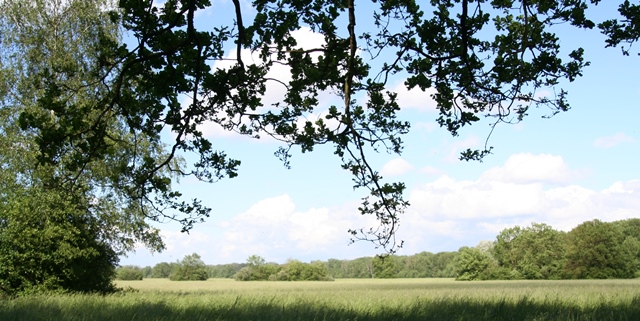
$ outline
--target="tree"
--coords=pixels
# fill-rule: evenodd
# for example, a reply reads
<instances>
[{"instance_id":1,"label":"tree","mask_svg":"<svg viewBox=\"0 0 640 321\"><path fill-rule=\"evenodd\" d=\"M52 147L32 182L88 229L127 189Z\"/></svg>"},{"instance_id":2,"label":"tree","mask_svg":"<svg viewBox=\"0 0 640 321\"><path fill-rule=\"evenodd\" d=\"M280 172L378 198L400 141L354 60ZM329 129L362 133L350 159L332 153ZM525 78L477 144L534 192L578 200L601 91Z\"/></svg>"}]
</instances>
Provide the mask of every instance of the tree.
<instances>
[{"instance_id":1,"label":"tree","mask_svg":"<svg viewBox=\"0 0 640 321\"><path fill-rule=\"evenodd\" d=\"M185 256L179 263L169 276L170 280L175 281L183 281L192 280L190 281L200 280L204 281L208 279L208 275L206 271L206 266L199 255L195 253Z\"/></svg>"},{"instance_id":2,"label":"tree","mask_svg":"<svg viewBox=\"0 0 640 321\"><path fill-rule=\"evenodd\" d=\"M256 255L251 255L247 260L247 266L241 269L234 275L234 279L240 281L250 281L265 280L269 280L272 275L276 275L281 271L281 267L274 263L267 263L263 257Z\"/></svg>"},{"instance_id":3,"label":"tree","mask_svg":"<svg viewBox=\"0 0 640 321\"><path fill-rule=\"evenodd\" d=\"M152 269L151 276L149 277L154 278L169 278L169 277L173 272L173 271L177 266L177 264L175 263L160 262L155 265Z\"/></svg>"},{"instance_id":4,"label":"tree","mask_svg":"<svg viewBox=\"0 0 640 321\"><path fill-rule=\"evenodd\" d=\"M99 234L120 252L140 240L153 248L161 248L161 241L147 223L165 218L180 221L185 232L211 212L197 200L186 201L170 186L175 179L190 175L208 183L236 176L240 161L228 157L203 135L201 125L210 122L251 137L272 136L284 143L276 153L288 167L294 147L309 153L318 145L331 144L344 169L353 175L354 186L369 191L358 210L377 219L378 226L350 230L354 240L369 240L391 252L403 244L395 239L400 217L409 203L403 198L404 183L387 183L369 162L369 153L381 150L399 154L402 150L402 137L409 129L409 122L399 119L397 94L387 88L390 77L397 73L407 77L405 88L421 90L434 89L440 125L455 135L464 127L479 121L482 115L491 117L496 123L522 121L532 107L548 106L550 115L570 109L565 91L558 87L562 80L574 81L586 65L581 48L560 49L560 40L553 33L553 26L565 22L581 28L592 28L596 25L584 15L588 4L581 0L565 2L480 2L436 0L428 4L412 0L371 1L369 6L356 6L354 1L254 0L255 16L248 18L238 0L234 0L235 23L200 31L193 18L212 3L208 0L168 0L159 5L151 0L121 0L114 9L99 1L2 1L3 12L18 12L11 17L36 17L41 13L49 14L48 4L87 7L80 20L60 15L42 21L69 21L69 39L47 36L60 28L13 25L22 19L4 19L3 33L32 39L28 48L6 46L3 38L3 63L31 77L10 100L11 106L28 101L8 118L27 135L39 167L50 169L43 184L79 194L92 217L110 222ZM625 2L619 11L628 20L600 25L613 41L636 41L638 7ZM300 48L292 33L303 26L323 35L324 43L315 48ZM332 106L315 121L308 117L321 111L318 96L322 93L335 93L344 103ZM271 84L283 85L287 91L282 101L264 107L263 96ZM224 48L230 45L236 47L235 61L227 68L212 69L211 62L226 60ZM49 43L48 38L55 39L60 59L36 62L52 51L38 47ZM282 65L290 67L291 78L272 80L267 71ZM136 38L129 47L109 32L114 25ZM480 150L466 150L460 157L467 160L480 159L492 150L488 145ZM373 25L356 32L360 25L356 12L373 18ZM242 58L242 50L250 50L260 57L251 64ZM195 162L182 164L181 154L196 154ZM166 147L162 142L161 134L169 131L173 137ZM191 97L189 104L180 104L180 97ZM551 96L537 95L544 90L558 94Z\"/></svg>"},{"instance_id":5,"label":"tree","mask_svg":"<svg viewBox=\"0 0 640 321\"><path fill-rule=\"evenodd\" d=\"M101 116L94 108L102 104L102 97L108 94L107 79L102 77L103 70L98 67L104 41L118 42L118 25L110 21L105 11L108 1L28 1L8 0L0 3L0 111L0 132L4 136L0 146L0 160L2 164L0 192L0 291L12 293L45 290L65 290L89 292L107 292L115 289L111 283L119 255L133 248L138 241L153 249L162 249L162 243L157 230L149 226L143 212L150 203L126 198L124 185L131 184L120 179L115 169L128 166L138 157L153 157L158 144L154 144L144 136L132 136L113 118L86 132L73 132L75 144L52 150L44 145L44 136L57 142L74 126L59 114L76 115L75 123L88 123ZM90 150L90 155L101 155L90 160L81 159L69 152L76 149ZM99 139L110 142L110 148L97 148L91 131L102 133ZM141 150L135 157L130 145L136 143ZM39 131L30 130L29 123L38 123Z\"/></svg>"},{"instance_id":6,"label":"tree","mask_svg":"<svg viewBox=\"0 0 640 321\"><path fill-rule=\"evenodd\" d=\"M212 3L207 0L168 0L158 7L152 0L122 0L110 16L138 41L129 47L108 39L100 42L99 73L107 81L108 93L99 97L101 103L87 106L89 114L102 115L85 122L76 121L82 116L67 104L55 112L57 119L69 125L63 130L54 128L35 117L50 108L24 112L25 128L41 134L40 150L66 153L80 165L106 157L114 142L109 140L105 131L92 130L117 121L126 131L159 143L161 131L171 131L175 138L154 161L144 157L116 171L122 180L136 183L125 189L127 197L156 202L158 211L150 219L162 214L165 206L187 215L179 219L187 229L210 213L197 200L191 203L180 201L180 194L169 190L170 182L162 173L168 171L180 176L194 176L208 183L236 175L240 162L229 158L204 137L199 126L209 121L251 137L273 136L285 144L277 153L288 166L294 146L307 153L320 144L331 144L344 169L352 173L355 187L367 189L370 195L362 200L361 213L376 216L380 226L351 230L354 239L370 240L392 252L400 244L394 237L399 218L408 204L403 198L404 183L386 183L367 159L369 152L381 149L395 153L402 152L401 136L409 130L409 123L397 118L397 94L387 88L389 77L399 73L407 75L406 88L422 90L434 88L440 116L437 121L455 136L463 127L478 121L481 115L492 116L496 123L522 121L532 106L548 106L552 114L569 109L566 92L558 88L554 97L536 95L540 90L555 89L561 79L575 80L587 64L579 47L563 53L551 27L566 21L578 27L592 28L594 24L584 16L586 5L582 0L566 3L545 3L479 2L440 0L427 5L413 1L373 1L367 6L356 6L354 0L338 2L287 0L254 0L255 16L248 18L238 0L234 2L236 14L234 26L221 25L210 30L198 30L193 18ZM316 48L300 48L292 33L303 26L323 35L325 43ZM333 106L316 121L304 119L319 108L318 95L323 92L335 92L345 103ZM264 109L262 97L270 84L280 84L288 90L282 100ZM223 49L228 45L235 46L237 56L230 67L212 70L210 62L226 59ZM171 162L183 152L197 154L199 159L181 171ZM271 79L266 73L276 65L289 66L291 79ZM373 18L373 26L358 34L356 12ZM480 150L466 150L462 159L479 159L490 151L490 146ZM241 50L251 50L261 58L251 63L242 59ZM55 88L45 88L46 97L57 97ZM192 99L186 106L178 103L183 95ZM391 52L394 57L386 62L380 52ZM78 144L88 139L79 134L89 132L89 144Z\"/></svg>"},{"instance_id":7,"label":"tree","mask_svg":"<svg viewBox=\"0 0 640 321\"><path fill-rule=\"evenodd\" d=\"M281 271L274 275L274 277L269 279L285 281L331 281L334 279L329 275L325 266L320 262L310 264L295 260L289 260L283 267Z\"/></svg>"},{"instance_id":8,"label":"tree","mask_svg":"<svg viewBox=\"0 0 640 321\"><path fill-rule=\"evenodd\" d=\"M565 248L565 238L564 234L555 230L549 225L542 223L532 223L530 227L523 228L518 226L502 230L496 238L495 244L492 250L494 255L500 266L509 269L527 279L558 279L562 277L562 270L564 266Z\"/></svg>"},{"instance_id":9,"label":"tree","mask_svg":"<svg viewBox=\"0 0 640 321\"><path fill-rule=\"evenodd\" d=\"M592 279L615 278L633 278L636 267L634 243L630 241L625 242L624 234L618 225L594 220L582 223L568 233L567 238L567 259L564 270L568 278L588 278Z\"/></svg>"},{"instance_id":10,"label":"tree","mask_svg":"<svg viewBox=\"0 0 640 321\"><path fill-rule=\"evenodd\" d=\"M116 278L120 280L142 280L144 276L144 272L142 268L135 266L121 266L116 269Z\"/></svg>"},{"instance_id":11,"label":"tree","mask_svg":"<svg viewBox=\"0 0 640 321\"><path fill-rule=\"evenodd\" d=\"M392 278L396 277L397 273L396 268L396 264L393 256L382 256L378 255L373 258L373 262L374 278Z\"/></svg>"},{"instance_id":12,"label":"tree","mask_svg":"<svg viewBox=\"0 0 640 321\"><path fill-rule=\"evenodd\" d=\"M488 273L493 266L497 265L488 253L482 251L476 248L463 247L459 250L460 254L457 259L457 275L456 280L470 281L473 280L483 280L490 279Z\"/></svg>"}]
</instances>

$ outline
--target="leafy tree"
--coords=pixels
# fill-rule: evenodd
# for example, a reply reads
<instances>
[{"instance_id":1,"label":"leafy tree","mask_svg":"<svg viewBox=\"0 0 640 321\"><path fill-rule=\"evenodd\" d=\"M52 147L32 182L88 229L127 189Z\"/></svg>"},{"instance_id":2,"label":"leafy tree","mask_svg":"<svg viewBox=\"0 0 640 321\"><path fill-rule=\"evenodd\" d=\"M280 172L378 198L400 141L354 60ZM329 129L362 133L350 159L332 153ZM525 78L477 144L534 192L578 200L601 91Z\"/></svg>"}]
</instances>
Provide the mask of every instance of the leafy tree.
<instances>
[{"instance_id":1,"label":"leafy tree","mask_svg":"<svg viewBox=\"0 0 640 321\"><path fill-rule=\"evenodd\" d=\"M518 226L505 229L499 233L492 251L496 259L501 266L514 272L526 279L556 279L561 278L562 270L564 266L565 248L565 237L563 233L555 230L549 225L542 223L534 223L529 227L522 228Z\"/></svg>"},{"instance_id":2,"label":"leafy tree","mask_svg":"<svg viewBox=\"0 0 640 321\"><path fill-rule=\"evenodd\" d=\"M392 278L396 277L397 273L396 268L396 264L393 256L387 256L389 255L382 256L378 255L373 258L373 262L374 278Z\"/></svg>"},{"instance_id":3,"label":"leafy tree","mask_svg":"<svg viewBox=\"0 0 640 321\"><path fill-rule=\"evenodd\" d=\"M470 281L471 280L482 280L489 279L488 272L493 265L497 265L489 254L480 250L481 249L467 247L463 247L459 250L460 254L457 259L457 275L456 280Z\"/></svg>"},{"instance_id":4,"label":"leafy tree","mask_svg":"<svg viewBox=\"0 0 640 321\"><path fill-rule=\"evenodd\" d=\"M233 264L213 265L207 266L207 271L209 278L231 278L244 267L247 265L245 264L231 263Z\"/></svg>"},{"instance_id":5,"label":"leafy tree","mask_svg":"<svg viewBox=\"0 0 640 321\"><path fill-rule=\"evenodd\" d=\"M328 273L324 265L316 263L306 263L296 260L289 260L283 267L281 271L274 275L273 280L292 281L329 281L333 279Z\"/></svg>"},{"instance_id":6,"label":"leafy tree","mask_svg":"<svg viewBox=\"0 0 640 321\"><path fill-rule=\"evenodd\" d=\"M582 223L568 233L567 238L567 260L564 270L568 278L588 278L592 279L613 278L633 278L635 270L634 243L630 241L625 242L624 234L618 225L594 220Z\"/></svg>"},{"instance_id":7,"label":"leafy tree","mask_svg":"<svg viewBox=\"0 0 640 321\"><path fill-rule=\"evenodd\" d=\"M206 266L199 255L195 253L185 256L173 270L169 277L171 281L202 280L208 280L208 275L206 271Z\"/></svg>"},{"instance_id":8,"label":"leafy tree","mask_svg":"<svg viewBox=\"0 0 640 321\"><path fill-rule=\"evenodd\" d=\"M112 281L119 255L133 248L138 241L154 250L162 249L162 243L157 230L147 224L144 212L149 202L125 197L123 191L132 181L121 180L116 169L127 166L141 157L155 157L154 145L144 136L132 136L113 118L85 132L73 132L76 142L61 149L49 148L44 144L44 136L57 143L74 126L60 114L75 115L73 122L86 124L103 117L95 108L102 105L102 98L110 92L105 84L110 82L99 65L103 50L102 42L118 42L118 25L111 22L104 9L109 1L49 1L43 0L29 1L7 0L0 3L0 126L3 139L0 145L1 180L0 191L0 273L2 291L12 293L40 290L65 290L89 292L107 292L113 290ZM90 154L102 156L88 160L78 158L70 152L77 149L91 150ZM93 132L100 133L99 139L110 143L107 149L97 148ZM31 130L30 123L38 123L39 131ZM137 156L132 152L141 149Z\"/></svg>"},{"instance_id":9,"label":"leafy tree","mask_svg":"<svg viewBox=\"0 0 640 321\"><path fill-rule=\"evenodd\" d=\"M34 189L22 190L17 187L11 191L10 199L2 199L0 210L0 291L11 295L40 291L56 291L107 292L114 290L112 279L115 275L115 265L118 261L118 257L109 244L100 240L100 226L89 217L73 196L51 191L43 192Z\"/></svg>"},{"instance_id":10,"label":"leafy tree","mask_svg":"<svg viewBox=\"0 0 640 321\"><path fill-rule=\"evenodd\" d=\"M121 266L116 269L116 275L117 279L122 280L142 280L144 276L144 271L140 267L134 266Z\"/></svg>"},{"instance_id":11,"label":"leafy tree","mask_svg":"<svg viewBox=\"0 0 640 321\"><path fill-rule=\"evenodd\" d=\"M264 258L257 255L251 255L247 260L247 266L239 270L234 276L235 280L243 281L247 281L268 280L273 275L275 275L282 270L277 264L273 263L266 263L266 260Z\"/></svg>"},{"instance_id":12,"label":"leafy tree","mask_svg":"<svg viewBox=\"0 0 640 321\"><path fill-rule=\"evenodd\" d=\"M402 152L401 136L409 130L409 123L397 118L397 93L387 89L390 76L396 74L408 75L405 87L423 90L434 88L439 114L438 123L456 136L463 127L480 120L479 115L492 116L497 123L523 121L532 106L547 106L552 114L568 110L567 93L558 88L556 97L536 95L540 90L555 89L562 79L575 80L586 65L581 47L560 51L560 41L550 28L566 21L578 27L591 28L595 24L585 17L586 2L550 3L524 2L520 5L502 1L480 2L441 0L429 3L413 1L373 1L367 6L356 6L354 0L342 1L257 0L253 2L255 15L248 18L238 0L233 2L236 8L235 24L218 26L209 30L199 30L193 18L212 3L207 0L167 0L160 6L149 0L122 0L110 16L135 38L135 45L128 47L110 39L101 39L97 73L107 81L108 90L79 113L77 105L67 104L54 111L58 120L67 125L62 129L40 121L45 107L23 113L25 127L40 134L40 150L67 154L76 169L97 159L105 159L115 143L108 139L108 131L93 131L113 123L120 124L124 132L159 143L162 131L171 131L176 139L151 158L143 157L113 171L125 182L136 183L120 187L127 198L154 201L157 211L147 217L157 219L166 207L184 213L180 220L186 230L210 213L197 201L186 203L180 200L180 194L169 190L171 180L162 173L173 172L180 176L191 175L208 182L236 176L240 162L217 150L200 130L202 123L211 122L252 137L273 136L286 144L276 152L288 166L293 147L307 153L320 144L331 144L345 171L352 173L356 188L368 189L369 197L364 198L360 212L377 217L380 227L352 230L353 238L370 240L392 251L399 245L394 238L399 218L408 204L403 198L404 183L386 183L368 161L369 153L380 149L395 153ZM325 41L318 48L300 49L291 33L303 26L321 34ZM331 106L318 121L301 120L320 109L318 97L321 92L335 92L345 103ZM281 102L265 107L261 98L271 83L282 84L288 90ZM210 62L225 60L223 48L233 44L237 54L231 67L213 70ZM197 154L199 159L178 171L173 161L183 152ZM292 75L287 79L273 79L266 75L273 66L289 66ZM462 159L480 159L492 148L466 150ZM373 25L356 29L357 16L373 17ZM251 63L242 59L241 50L252 50L261 58ZM56 87L44 87L44 97L59 98ZM183 95L193 99L186 106L178 103ZM381 52L396 55L386 62ZM87 114L101 116L82 122Z\"/></svg>"},{"instance_id":13,"label":"leafy tree","mask_svg":"<svg viewBox=\"0 0 640 321\"><path fill-rule=\"evenodd\" d=\"M169 278L169 277L173 272L173 271L177 266L177 264L175 263L160 262L155 265L152 269L151 276L149 277L154 278Z\"/></svg>"},{"instance_id":14,"label":"leafy tree","mask_svg":"<svg viewBox=\"0 0 640 321\"><path fill-rule=\"evenodd\" d=\"M21 129L4 153L11 154L15 148L28 150L27 164L37 164L38 171L12 169L21 185L53 193L69 192L89 218L79 220L102 227L85 234L121 253L140 240L155 250L163 247L160 238L147 222L167 218L179 221L185 231L208 216L210 211L197 200L187 201L170 187L174 179L191 175L207 183L236 176L240 162L220 151L201 133L202 125L210 122L251 137L272 136L285 144L276 153L288 167L294 147L308 153L320 144L331 144L344 169L353 175L354 186L369 191L359 210L378 219L379 226L351 230L354 239L369 240L392 252L403 244L394 238L400 217L409 203L403 198L404 183L386 183L367 159L372 151L402 152L401 136L409 130L409 122L399 119L397 93L387 89L391 75L407 75L406 89L435 89L439 124L454 135L486 115L497 123L522 121L533 107L550 107L550 115L570 109L566 92L557 86L563 80L575 81L586 65L581 48L562 49L552 27L565 22L580 28L596 27L586 16L587 1L550 2L506 1L479 2L436 0L426 3L410 0L371 1L370 6L355 6L355 1L254 0L255 16L243 16L240 1L235 1L235 23L200 31L193 18L212 3L208 0L168 0L159 5L151 0L121 0L111 12L108 1L2 1L2 110L10 110L5 122ZM625 21L610 20L599 25L612 45L637 42L638 6L625 1L619 10ZM304 26L323 35L324 43L317 48L300 49L292 32ZM333 105L315 122L306 117L319 112L319 94L335 93L344 103ZM282 100L268 107L261 99L272 82L288 89ZM211 62L226 60L224 47L234 45L237 56L230 67L212 70ZM286 79L272 79L267 73L275 66L289 66L292 75ZM492 150L487 146L481 150L466 150L461 159L480 159ZM128 47L112 32L119 27L135 38ZM356 29L357 16L373 17L373 25ZM242 50L250 50L260 57L252 63L242 60ZM196 155L194 163L183 164L180 156L188 152ZM170 132L174 138L165 147L160 134ZM180 104L180 97L191 97L190 104ZM538 95L542 91L558 93L553 96ZM74 10L58 10L57 4Z\"/></svg>"},{"instance_id":15,"label":"leafy tree","mask_svg":"<svg viewBox=\"0 0 640 321\"><path fill-rule=\"evenodd\" d=\"M143 278L151 278L153 270L151 266L145 266L143 269Z\"/></svg>"}]
</instances>

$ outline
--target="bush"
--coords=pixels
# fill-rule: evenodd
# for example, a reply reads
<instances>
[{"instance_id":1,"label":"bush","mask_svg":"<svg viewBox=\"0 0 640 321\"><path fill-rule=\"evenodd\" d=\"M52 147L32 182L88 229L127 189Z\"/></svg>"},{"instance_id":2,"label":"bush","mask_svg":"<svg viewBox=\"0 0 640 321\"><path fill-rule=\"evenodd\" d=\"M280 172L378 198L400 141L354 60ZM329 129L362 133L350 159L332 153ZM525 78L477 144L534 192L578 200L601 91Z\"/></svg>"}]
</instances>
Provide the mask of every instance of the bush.
<instances>
[{"instance_id":1,"label":"bush","mask_svg":"<svg viewBox=\"0 0 640 321\"><path fill-rule=\"evenodd\" d=\"M119 280L142 280L143 278L143 270L140 268L136 266L123 266L116 269L116 278Z\"/></svg>"}]
</instances>

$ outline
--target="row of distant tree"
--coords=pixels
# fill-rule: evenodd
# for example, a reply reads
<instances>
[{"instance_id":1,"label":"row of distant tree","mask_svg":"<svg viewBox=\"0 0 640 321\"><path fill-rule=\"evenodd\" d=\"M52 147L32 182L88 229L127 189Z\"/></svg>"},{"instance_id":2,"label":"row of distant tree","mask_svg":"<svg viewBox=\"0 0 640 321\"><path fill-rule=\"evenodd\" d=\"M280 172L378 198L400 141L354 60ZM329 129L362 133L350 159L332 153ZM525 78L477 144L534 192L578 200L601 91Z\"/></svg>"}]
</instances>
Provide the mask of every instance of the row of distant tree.
<instances>
[{"instance_id":1,"label":"row of distant tree","mask_svg":"<svg viewBox=\"0 0 640 321\"><path fill-rule=\"evenodd\" d=\"M170 263L164 262L142 268L133 266L119 267L118 272L119 279L168 278L175 280L203 280L209 278L234 278L241 281L256 280L330 280L334 278L455 278L462 280L519 279L627 278L640 277L640 218L607 223L597 220L585 222L569 232L559 231L544 223L535 223L527 227L516 226L502 230L494 241L483 241L474 247L462 247L459 251L434 253L424 252L407 256L387 256L363 257L351 260L332 259L307 263L291 260L284 264L269 262L257 255L250 256L245 263L236 263L216 265L205 265L197 254L188 255L181 261Z\"/></svg>"},{"instance_id":2,"label":"row of distant tree","mask_svg":"<svg viewBox=\"0 0 640 321\"><path fill-rule=\"evenodd\" d=\"M418 278L441 277L456 277L456 259L459 252L445 252L437 253L423 252L414 255L406 256L370 257L363 257L351 260L330 259L326 261L313 261L309 263L304 263L297 260L290 260L284 264L268 262L262 257L255 255L248 258L246 263L236 263L216 265L205 265L195 253L187 256L182 261L174 262L161 262L152 267L123 266L118 268L117 273L118 278L122 280L140 280L144 278L165 278L176 279L176 275L185 272L176 272L185 270L194 271L205 271L207 278L234 278L241 281L252 280L325 280L336 278ZM192 263L199 260L198 264Z\"/></svg>"}]
</instances>

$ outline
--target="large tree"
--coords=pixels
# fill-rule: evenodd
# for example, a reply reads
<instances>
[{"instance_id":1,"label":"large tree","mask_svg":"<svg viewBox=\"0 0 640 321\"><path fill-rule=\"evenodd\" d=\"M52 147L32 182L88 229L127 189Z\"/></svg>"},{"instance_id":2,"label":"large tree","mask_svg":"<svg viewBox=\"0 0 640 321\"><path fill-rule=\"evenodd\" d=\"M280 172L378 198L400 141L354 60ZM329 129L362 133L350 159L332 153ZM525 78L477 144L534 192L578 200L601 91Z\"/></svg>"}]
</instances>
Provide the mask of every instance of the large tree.
<instances>
[{"instance_id":1,"label":"large tree","mask_svg":"<svg viewBox=\"0 0 640 321\"><path fill-rule=\"evenodd\" d=\"M252 137L270 135L285 143L276 153L288 164L292 148L297 146L304 152L313 150L316 144L332 144L345 169L352 173L356 188L368 188L370 196L364 197L360 212L376 216L380 226L352 231L353 237L370 240L392 251L398 245L394 237L400 215L408 204L403 198L404 183L385 183L366 157L370 152L381 150L399 154L402 150L401 135L409 130L409 122L397 119L397 94L387 88L389 77L398 73L407 76L406 88L424 90L432 87L438 92L433 95L440 112L439 123L455 136L462 127L480 120L479 115L492 116L496 123L523 120L531 106L548 106L551 114L569 109L565 91L557 88L555 96L536 95L542 89L555 88L562 79L575 80L585 65L580 47L562 51L552 26L565 21L579 27L593 27L593 23L584 17L585 2L494 1L486 2L439 0L426 5L413 1L376 1L356 4L354 0L336 1L262 0L252 2L257 14L248 19L239 1L235 1L235 23L202 30L196 27L195 18L198 12L211 5L209 0L168 0L159 6L148 0L122 0L111 17L134 37L135 44L127 46L108 40L101 41L98 61L103 79L108 79L106 95L100 97L100 104L90 105L91 113L101 116L79 123L77 110L66 106L55 111L57 119L68 125L63 130L43 124L28 111L23 115L25 127L43 134L40 149L54 154L64 152L80 166L95 159L103 159L113 143L100 128L117 119L127 132L158 142L162 131L171 131L173 137L165 155L154 161L146 158L117 169L124 181L136 183L126 189L127 196L154 202L186 213L185 228L209 212L199 202L187 203L179 201L179 194L167 191L171 182L157 177L163 171L172 171L181 176L191 175L208 182L236 175L240 162L229 158L202 135L201 125L211 122ZM292 33L304 26L323 36L324 43L315 48L300 48ZM324 92L336 93L344 102L330 107L316 122L305 117L320 110L318 95ZM278 102L266 107L262 98L271 82L285 87L287 92ZM184 152L197 154L199 159L182 171L171 166L173 159ZM212 62L227 60L223 49L234 46L236 54L229 67L212 69ZM273 67L285 65L289 68L292 77L274 80L267 74ZM490 151L488 146L485 150L465 151L463 159L479 159ZM357 16L373 17L373 25L360 29ZM243 60L242 50L249 50L260 57L252 62ZM56 97L56 88L45 88L46 95ZM188 104L180 104L181 97L190 97Z\"/></svg>"},{"instance_id":2,"label":"large tree","mask_svg":"<svg viewBox=\"0 0 640 321\"><path fill-rule=\"evenodd\" d=\"M131 250L138 241L157 251L163 247L158 231L148 225L146 215L154 204L131 196L132 177L120 177L120 170L141 162L154 162L163 151L162 143L128 131L122 123L123 116L113 117L83 132L74 131L74 126L107 117L97 110L109 92L110 79L104 77L100 62L105 41L119 42L119 26L110 21L106 11L111 1L27 1L7 0L0 3L0 33L2 37L0 49L0 132L3 136L0 145L0 291L11 293L23 291L50 290L109 291L119 255ZM60 149L50 148L45 142L65 140L67 134L74 137L73 143L64 145ZM31 123L38 123L38 131L29 127ZM87 150L82 159L76 150ZM62 114L75 115L73 119L58 116Z\"/></svg>"},{"instance_id":3,"label":"large tree","mask_svg":"<svg viewBox=\"0 0 640 321\"><path fill-rule=\"evenodd\" d=\"M533 223L528 227L524 227L517 226L502 230L496 238L495 245L492 250L496 259L502 267L512 271L526 279L558 279L562 277L562 270L564 266L565 252L565 236L563 232L556 231L549 225L542 223Z\"/></svg>"},{"instance_id":4,"label":"large tree","mask_svg":"<svg viewBox=\"0 0 640 321\"><path fill-rule=\"evenodd\" d=\"M583 222L567 234L567 247L565 273L568 278L591 278L595 279L610 278L633 278L636 268L637 242L625 241L625 235L619 224L603 222L598 220Z\"/></svg>"},{"instance_id":5,"label":"large tree","mask_svg":"<svg viewBox=\"0 0 640 321\"><path fill-rule=\"evenodd\" d=\"M307 153L319 144L331 144L344 169L352 173L355 187L367 189L370 195L362 200L361 213L376 216L379 226L351 231L355 239L368 239L392 252L398 245L394 236L407 202L403 199L404 183L386 183L368 160L369 153L380 150L395 153L402 152L401 136L409 130L409 122L397 118L397 93L388 89L388 80L395 74L405 76L407 89L435 89L439 124L456 136L461 128L489 115L496 123L522 121L532 106L548 106L550 115L569 109L566 92L557 86L563 79L574 81L586 65L581 48L561 48L553 26L567 22L579 28L592 28L596 25L585 16L586 1L502 1L436 0L426 3L409 0L368 1L255 0L255 14L249 18L238 0L234 0L236 22L201 30L194 21L198 13L211 5L210 0L167 0L159 5L150 0L120 0L116 7L102 1L28 1L8 0L2 2L3 109L11 110L7 123L21 126L18 135L29 142L13 144L7 149L28 147L37 169L48 169L41 186L69 190L81 200L82 213L116 228L98 229L99 238L120 249L128 249L136 239L158 248L158 237L147 224L149 220L175 219L181 222L185 231L210 213L198 200L186 201L170 187L175 178L190 176L209 182L236 175L240 162L229 157L202 134L202 126L210 122L252 137L268 135L284 142L276 153L287 166L294 146ZM637 41L637 7L626 3L620 9L627 20L600 24L614 44ZM300 48L293 34L304 25L322 36L324 42L315 48ZM266 107L263 98L268 86L275 83L287 89L279 101ZM318 105L320 93L334 93L344 102L327 107ZM274 80L268 71L280 65L289 67L290 77ZM224 49L233 46L236 54L227 68L212 68L212 62L229 61ZM492 149L487 146L481 150L466 150L462 159L480 159ZM133 40L126 46L110 31L120 26ZM181 155L195 153L197 160L179 167ZM251 62L242 59L247 49L259 57ZM362 28L362 16L373 17L373 23ZM162 144L161 133L171 133L167 147ZM315 122L306 117L327 109ZM539 95L546 88L556 96Z\"/></svg>"}]
</instances>

